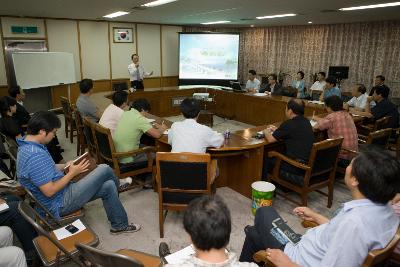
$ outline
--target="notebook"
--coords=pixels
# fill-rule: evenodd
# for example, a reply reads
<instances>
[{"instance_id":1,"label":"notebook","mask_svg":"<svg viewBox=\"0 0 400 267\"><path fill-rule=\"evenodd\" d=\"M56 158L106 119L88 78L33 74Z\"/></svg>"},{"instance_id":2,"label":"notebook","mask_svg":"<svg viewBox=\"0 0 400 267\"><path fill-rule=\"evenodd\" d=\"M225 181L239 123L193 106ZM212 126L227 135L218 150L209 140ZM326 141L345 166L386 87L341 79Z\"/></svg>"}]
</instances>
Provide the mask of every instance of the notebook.
<instances>
[{"instance_id":1,"label":"notebook","mask_svg":"<svg viewBox=\"0 0 400 267\"><path fill-rule=\"evenodd\" d=\"M89 173L94 170L97 166L96 161L92 158L88 152L85 152L85 153L77 158L73 161L73 164L78 164L85 159L88 160L89 160L89 165L88 170L75 176L71 181L73 182L77 182L78 181L84 177ZM70 165L68 165L64 167L64 172L66 175L69 171L69 169Z\"/></svg>"}]
</instances>

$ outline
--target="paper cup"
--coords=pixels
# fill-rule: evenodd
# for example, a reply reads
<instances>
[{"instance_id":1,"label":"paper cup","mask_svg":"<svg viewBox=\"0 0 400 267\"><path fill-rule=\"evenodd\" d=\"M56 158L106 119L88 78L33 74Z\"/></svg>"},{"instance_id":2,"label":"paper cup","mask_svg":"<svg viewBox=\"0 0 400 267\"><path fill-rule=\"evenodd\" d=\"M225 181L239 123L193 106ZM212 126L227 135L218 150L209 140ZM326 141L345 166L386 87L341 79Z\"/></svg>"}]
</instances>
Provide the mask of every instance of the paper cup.
<instances>
[{"instance_id":1,"label":"paper cup","mask_svg":"<svg viewBox=\"0 0 400 267\"><path fill-rule=\"evenodd\" d=\"M255 216L256 211L259 207L268 206L272 206L272 198L273 200L274 192L276 187L271 183L263 181L256 181L258 182L253 182L251 186L252 188L252 212Z\"/></svg>"}]
</instances>

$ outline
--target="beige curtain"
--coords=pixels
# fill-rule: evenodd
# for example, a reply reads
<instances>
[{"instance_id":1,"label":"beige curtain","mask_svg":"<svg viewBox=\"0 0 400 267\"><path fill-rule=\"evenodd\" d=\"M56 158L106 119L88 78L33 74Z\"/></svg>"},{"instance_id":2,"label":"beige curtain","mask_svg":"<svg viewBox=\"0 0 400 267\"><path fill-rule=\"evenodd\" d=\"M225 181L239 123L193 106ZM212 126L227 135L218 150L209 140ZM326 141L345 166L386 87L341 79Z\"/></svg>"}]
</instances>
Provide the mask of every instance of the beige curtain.
<instances>
[{"instance_id":1,"label":"beige curtain","mask_svg":"<svg viewBox=\"0 0 400 267\"><path fill-rule=\"evenodd\" d=\"M259 73L287 73L291 75L286 77L285 83L289 83L300 69L306 73L305 79L308 87L312 84L311 75L320 71L328 72L329 66L350 66L349 78L342 83L342 90L349 91L354 83L364 83L368 88L372 86L373 77L380 74L386 75L387 85L394 91L393 96L400 97L400 21L383 21L379 22L370 22L326 25L288 26L275 27L236 29L212 29L212 31L241 31L241 39L239 73L242 80L246 80L248 69L254 69ZM185 28L186 31L199 31L205 28Z\"/></svg>"}]
</instances>

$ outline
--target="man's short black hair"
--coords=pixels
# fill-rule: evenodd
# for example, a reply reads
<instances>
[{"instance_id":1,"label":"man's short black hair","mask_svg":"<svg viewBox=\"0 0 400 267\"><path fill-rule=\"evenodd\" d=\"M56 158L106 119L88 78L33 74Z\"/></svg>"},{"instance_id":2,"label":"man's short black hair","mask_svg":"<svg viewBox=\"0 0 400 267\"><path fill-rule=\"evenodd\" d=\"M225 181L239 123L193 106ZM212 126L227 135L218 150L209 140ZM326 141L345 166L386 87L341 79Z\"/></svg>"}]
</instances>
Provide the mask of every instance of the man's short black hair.
<instances>
[{"instance_id":1,"label":"man's short black hair","mask_svg":"<svg viewBox=\"0 0 400 267\"><path fill-rule=\"evenodd\" d=\"M335 86L336 86L336 77L330 76L327 78L326 77L326 81L325 79L326 83L334 84L332 85Z\"/></svg>"},{"instance_id":2,"label":"man's short black hair","mask_svg":"<svg viewBox=\"0 0 400 267\"><path fill-rule=\"evenodd\" d=\"M131 105L131 108L133 108L140 112L143 111L148 112L152 109L151 108L150 104L147 99L143 98L138 98L140 99L136 99Z\"/></svg>"},{"instance_id":3,"label":"man's short black hair","mask_svg":"<svg viewBox=\"0 0 400 267\"><path fill-rule=\"evenodd\" d=\"M253 75L256 75L256 71L254 70L249 70L249 73Z\"/></svg>"},{"instance_id":4,"label":"man's short black hair","mask_svg":"<svg viewBox=\"0 0 400 267\"><path fill-rule=\"evenodd\" d=\"M113 94L112 98L113 104L119 107L124 103L127 102L128 93L125 91L117 91Z\"/></svg>"},{"instance_id":5,"label":"man's short black hair","mask_svg":"<svg viewBox=\"0 0 400 267\"><path fill-rule=\"evenodd\" d=\"M387 86L379 85L380 86L375 86L371 89L374 90L377 95L381 95L384 98L388 98L390 91L390 90Z\"/></svg>"},{"instance_id":6,"label":"man's short black hair","mask_svg":"<svg viewBox=\"0 0 400 267\"><path fill-rule=\"evenodd\" d=\"M378 75L374 78L377 78L381 80L383 83L385 80L385 76L381 75Z\"/></svg>"},{"instance_id":7,"label":"man's short black hair","mask_svg":"<svg viewBox=\"0 0 400 267\"><path fill-rule=\"evenodd\" d=\"M21 93L21 91L19 90L21 90L20 86L16 85L18 86L13 86L8 89L9 96L13 97L11 98L16 98L17 95Z\"/></svg>"},{"instance_id":8,"label":"man's short black hair","mask_svg":"<svg viewBox=\"0 0 400 267\"><path fill-rule=\"evenodd\" d=\"M203 251L208 251L212 249L221 249L226 247L229 242L231 230L231 218L229 209L219 196L203 196L191 201L184 215L183 224L186 231L190 236L193 243L196 248Z\"/></svg>"},{"instance_id":9,"label":"man's short black hair","mask_svg":"<svg viewBox=\"0 0 400 267\"><path fill-rule=\"evenodd\" d=\"M93 87L93 80L91 79L83 79L79 84L80 92L83 94L85 94L89 92Z\"/></svg>"},{"instance_id":10,"label":"man's short black hair","mask_svg":"<svg viewBox=\"0 0 400 267\"><path fill-rule=\"evenodd\" d=\"M30 120L28 122L27 129L27 133L31 135L37 135L40 131L41 130L45 130L46 134L54 130L55 129L59 129L61 126L61 122L59 118L53 112L49 111L39 111L35 113L34 113Z\"/></svg>"},{"instance_id":11,"label":"man's short black hair","mask_svg":"<svg viewBox=\"0 0 400 267\"><path fill-rule=\"evenodd\" d=\"M272 77L273 80L277 81L277 75L275 74L269 74L269 77Z\"/></svg>"},{"instance_id":12,"label":"man's short black hair","mask_svg":"<svg viewBox=\"0 0 400 267\"><path fill-rule=\"evenodd\" d=\"M364 84L356 84L357 88L357 89L361 94L365 94L367 90Z\"/></svg>"},{"instance_id":13,"label":"man's short black hair","mask_svg":"<svg viewBox=\"0 0 400 267\"><path fill-rule=\"evenodd\" d=\"M386 204L400 191L400 162L388 152L378 147L370 146L364 150L353 160L352 167L352 175L359 181L358 189L364 196L375 203Z\"/></svg>"},{"instance_id":14,"label":"man's short black hair","mask_svg":"<svg viewBox=\"0 0 400 267\"><path fill-rule=\"evenodd\" d=\"M10 107L16 105L17 103L17 101L13 98L9 96L5 96L0 99L0 112L2 117L6 117L7 116L7 112L10 111Z\"/></svg>"},{"instance_id":15,"label":"man's short black hair","mask_svg":"<svg viewBox=\"0 0 400 267\"><path fill-rule=\"evenodd\" d=\"M343 110L343 101L340 97L336 95L332 95L325 99L325 106L328 107L334 111L338 111Z\"/></svg>"},{"instance_id":16,"label":"man's short black hair","mask_svg":"<svg viewBox=\"0 0 400 267\"><path fill-rule=\"evenodd\" d=\"M138 56L139 55L135 53L131 55L131 59L132 61L134 56Z\"/></svg>"},{"instance_id":17,"label":"man's short black hair","mask_svg":"<svg viewBox=\"0 0 400 267\"><path fill-rule=\"evenodd\" d=\"M298 71L297 74L300 74L301 78L302 79L303 79L305 75L303 71Z\"/></svg>"},{"instance_id":18,"label":"man's short black hair","mask_svg":"<svg viewBox=\"0 0 400 267\"><path fill-rule=\"evenodd\" d=\"M294 98L291 98L287 104L287 109L290 110L288 109L292 110L293 113L297 115L304 115L305 104L303 100Z\"/></svg>"},{"instance_id":19,"label":"man's short black hair","mask_svg":"<svg viewBox=\"0 0 400 267\"><path fill-rule=\"evenodd\" d=\"M193 98L186 98L181 102L180 109L182 113L185 118L192 119L197 117L200 111L200 106L198 100L197 100Z\"/></svg>"},{"instance_id":20,"label":"man's short black hair","mask_svg":"<svg viewBox=\"0 0 400 267\"><path fill-rule=\"evenodd\" d=\"M319 74L325 78L326 77L326 73L321 71L322 72L318 72L318 74Z\"/></svg>"}]
</instances>

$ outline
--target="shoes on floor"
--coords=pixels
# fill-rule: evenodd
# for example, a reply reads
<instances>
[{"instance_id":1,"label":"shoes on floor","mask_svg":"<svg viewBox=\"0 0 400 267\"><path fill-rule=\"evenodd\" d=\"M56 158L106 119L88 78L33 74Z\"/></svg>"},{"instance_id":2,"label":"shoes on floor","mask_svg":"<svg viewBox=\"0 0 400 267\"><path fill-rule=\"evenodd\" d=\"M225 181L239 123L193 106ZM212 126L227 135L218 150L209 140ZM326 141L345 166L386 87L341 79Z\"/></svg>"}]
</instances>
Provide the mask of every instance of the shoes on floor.
<instances>
[{"instance_id":1,"label":"shoes on floor","mask_svg":"<svg viewBox=\"0 0 400 267\"><path fill-rule=\"evenodd\" d=\"M110 231L110 233L116 235L116 234L129 233L133 233L139 231L141 228L142 227L138 224L129 224L128 226L122 229L115 229L111 228Z\"/></svg>"},{"instance_id":2,"label":"shoes on floor","mask_svg":"<svg viewBox=\"0 0 400 267\"><path fill-rule=\"evenodd\" d=\"M160 258L164 258L168 255L171 254L167 243L163 242L161 242L159 246L159 254Z\"/></svg>"},{"instance_id":3,"label":"shoes on floor","mask_svg":"<svg viewBox=\"0 0 400 267\"><path fill-rule=\"evenodd\" d=\"M119 191L122 191L128 188L132 183L132 178L130 177L128 177L126 178L118 180L120 181L119 189L118 187Z\"/></svg>"}]
</instances>

